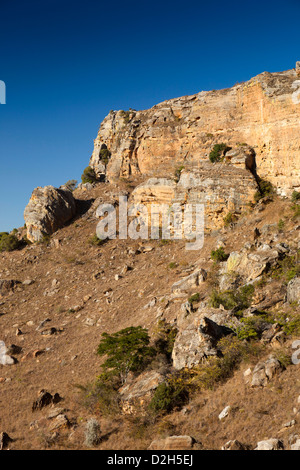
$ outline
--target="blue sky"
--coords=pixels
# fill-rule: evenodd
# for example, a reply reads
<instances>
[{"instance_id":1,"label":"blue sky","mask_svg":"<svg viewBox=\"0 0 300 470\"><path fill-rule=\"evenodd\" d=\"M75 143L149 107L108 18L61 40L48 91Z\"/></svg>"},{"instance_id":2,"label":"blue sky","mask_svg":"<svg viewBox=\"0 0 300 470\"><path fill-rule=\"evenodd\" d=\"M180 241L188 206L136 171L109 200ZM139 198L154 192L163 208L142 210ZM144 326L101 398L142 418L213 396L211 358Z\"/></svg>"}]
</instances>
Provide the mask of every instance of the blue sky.
<instances>
[{"instance_id":1,"label":"blue sky","mask_svg":"<svg viewBox=\"0 0 300 470\"><path fill-rule=\"evenodd\" d=\"M300 58L300 0L270 1L209 1L132 0L108 2L92 0L0 0L0 80L5 81L7 89L7 105L0 105L0 157L1 161L0 208L0 232L24 225L23 212L34 187L51 184L58 187L70 179L80 179L83 170L88 164L99 125L111 109L146 109L166 99L196 93L202 90L225 88L265 71L273 72L291 69Z\"/></svg>"}]
</instances>

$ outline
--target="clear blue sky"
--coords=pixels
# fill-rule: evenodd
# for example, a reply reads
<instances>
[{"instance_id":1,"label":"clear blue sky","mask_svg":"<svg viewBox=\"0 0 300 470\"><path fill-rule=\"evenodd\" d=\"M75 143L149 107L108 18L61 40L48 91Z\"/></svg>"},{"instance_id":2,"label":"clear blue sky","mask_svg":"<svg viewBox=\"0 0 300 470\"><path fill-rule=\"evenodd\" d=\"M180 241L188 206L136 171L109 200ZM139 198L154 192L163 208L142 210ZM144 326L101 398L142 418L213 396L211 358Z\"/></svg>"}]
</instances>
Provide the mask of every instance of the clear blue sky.
<instances>
[{"instance_id":1,"label":"clear blue sky","mask_svg":"<svg viewBox=\"0 0 300 470\"><path fill-rule=\"evenodd\" d=\"M166 99L195 93L204 90L225 88L265 71L273 72L291 69L300 58L300 0L211 1L145 0L108 1L90 0L0 0L0 80L5 81L7 89L7 105L0 105L0 156L1 160L0 209L0 232L24 225L23 212L34 187L51 184L58 187L70 179L80 179L83 170L88 164L99 125L111 109L146 109Z\"/></svg>"}]
</instances>

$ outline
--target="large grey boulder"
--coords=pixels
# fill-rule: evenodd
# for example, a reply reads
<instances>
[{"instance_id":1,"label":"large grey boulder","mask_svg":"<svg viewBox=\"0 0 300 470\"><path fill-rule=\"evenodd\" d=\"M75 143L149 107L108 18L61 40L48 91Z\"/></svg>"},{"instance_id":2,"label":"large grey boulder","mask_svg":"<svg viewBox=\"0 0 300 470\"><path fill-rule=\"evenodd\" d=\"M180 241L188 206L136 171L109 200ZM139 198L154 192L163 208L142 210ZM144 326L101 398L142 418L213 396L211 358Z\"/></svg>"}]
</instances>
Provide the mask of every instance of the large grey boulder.
<instances>
[{"instance_id":1,"label":"large grey boulder","mask_svg":"<svg viewBox=\"0 0 300 470\"><path fill-rule=\"evenodd\" d=\"M45 235L50 235L60 228L64 226L64 224L74 217L76 210L76 203L71 191L54 188L53 186L37 187L32 194L29 202L24 212L24 217L27 230L27 238L32 242L37 242L42 241Z\"/></svg>"}]
</instances>

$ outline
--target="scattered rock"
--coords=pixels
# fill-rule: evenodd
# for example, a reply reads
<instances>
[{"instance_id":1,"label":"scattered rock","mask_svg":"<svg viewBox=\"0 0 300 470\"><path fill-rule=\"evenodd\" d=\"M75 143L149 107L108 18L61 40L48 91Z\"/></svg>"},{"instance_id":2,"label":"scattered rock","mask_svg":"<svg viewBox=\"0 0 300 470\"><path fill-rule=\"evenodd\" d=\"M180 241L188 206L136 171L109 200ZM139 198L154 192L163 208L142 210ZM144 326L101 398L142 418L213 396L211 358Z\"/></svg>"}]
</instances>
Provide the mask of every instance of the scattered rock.
<instances>
[{"instance_id":1,"label":"scattered rock","mask_svg":"<svg viewBox=\"0 0 300 470\"><path fill-rule=\"evenodd\" d=\"M59 403L61 400L60 394L56 393L54 395L44 390L39 391L38 399L33 403L32 407L32 411L34 411L39 410L51 404L55 404Z\"/></svg>"},{"instance_id":2,"label":"scattered rock","mask_svg":"<svg viewBox=\"0 0 300 470\"><path fill-rule=\"evenodd\" d=\"M152 441L152 442L148 448L148 450L190 450L194 448L196 442L195 439L190 436L186 435L182 436L171 436L164 439L160 439Z\"/></svg>"},{"instance_id":3,"label":"scattered rock","mask_svg":"<svg viewBox=\"0 0 300 470\"><path fill-rule=\"evenodd\" d=\"M194 272L188 276L176 282L172 285L172 292L174 293L178 293L185 292L194 287L195 287L199 286L199 284L205 281L207 277L207 272L203 269L199 269Z\"/></svg>"},{"instance_id":4,"label":"scattered rock","mask_svg":"<svg viewBox=\"0 0 300 470\"><path fill-rule=\"evenodd\" d=\"M9 444L10 442L14 442L13 441L6 432L1 432L0 435L0 450L4 450Z\"/></svg>"},{"instance_id":5,"label":"scattered rock","mask_svg":"<svg viewBox=\"0 0 300 470\"><path fill-rule=\"evenodd\" d=\"M248 447L245 445L241 443L237 440L231 440L227 442L222 446L221 450L248 450Z\"/></svg>"},{"instance_id":6,"label":"scattered rock","mask_svg":"<svg viewBox=\"0 0 300 470\"><path fill-rule=\"evenodd\" d=\"M224 418L228 417L229 413L230 413L231 409L230 405L229 405L225 407L219 415L219 417L218 415L219 420L223 420Z\"/></svg>"},{"instance_id":7,"label":"scattered rock","mask_svg":"<svg viewBox=\"0 0 300 470\"><path fill-rule=\"evenodd\" d=\"M2 341L0 341L0 364L5 365L12 365L16 363L17 362L16 359L8 354L7 355L8 350L6 347L4 342Z\"/></svg>"},{"instance_id":8,"label":"scattered rock","mask_svg":"<svg viewBox=\"0 0 300 470\"><path fill-rule=\"evenodd\" d=\"M264 440L257 443L257 447L253 450L264 450L262 451L271 450L284 450L283 442L277 439L273 438L273 439Z\"/></svg>"}]
</instances>

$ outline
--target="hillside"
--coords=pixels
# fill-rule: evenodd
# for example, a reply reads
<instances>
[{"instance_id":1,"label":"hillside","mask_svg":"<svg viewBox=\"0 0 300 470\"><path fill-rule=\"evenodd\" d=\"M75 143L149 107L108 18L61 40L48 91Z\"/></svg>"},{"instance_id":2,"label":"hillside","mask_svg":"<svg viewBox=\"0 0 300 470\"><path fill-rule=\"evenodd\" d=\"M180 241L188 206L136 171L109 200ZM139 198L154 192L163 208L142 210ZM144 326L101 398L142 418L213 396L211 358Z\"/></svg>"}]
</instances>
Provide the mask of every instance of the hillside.
<instances>
[{"instance_id":1,"label":"hillside","mask_svg":"<svg viewBox=\"0 0 300 470\"><path fill-rule=\"evenodd\" d=\"M36 188L25 211L25 226L10 234L25 243L17 249L0 252L0 342L0 425L3 447L13 449L112 449L220 449L230 441L226 448L300 448L300 412L299 365L293 358L300 338L300 189L299 70L276 73L263 73L247 82L225 90L211 91L167 101L145 111L111 111L101 124L89 166L92 179L71 192L68 188ZM205 204L205 233L203 249L186 250L186 240L114 238L101 243L95 236L99 218L96 211L99 205L106 203L119 210L119 195L127 196L130 205L143 204L149 212L154 204ZM123 384L116 375L99 384L97 379L103 371L104 358L96 354L103 333L115 333L126 328L140 326L147 330L155 354L137 370L128 372ZM87 426L94 418L100 426L100 442L88 443ZM227 415L219 415L227 406Z\"/></svg>"}]
</instances>

